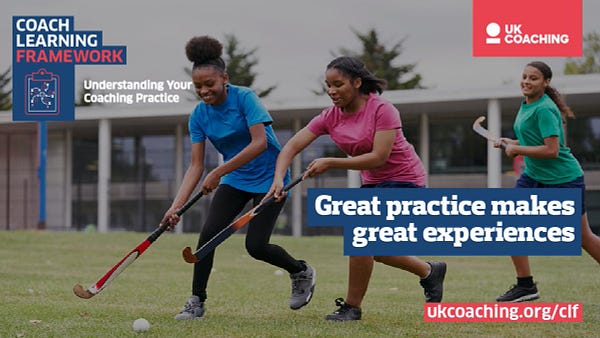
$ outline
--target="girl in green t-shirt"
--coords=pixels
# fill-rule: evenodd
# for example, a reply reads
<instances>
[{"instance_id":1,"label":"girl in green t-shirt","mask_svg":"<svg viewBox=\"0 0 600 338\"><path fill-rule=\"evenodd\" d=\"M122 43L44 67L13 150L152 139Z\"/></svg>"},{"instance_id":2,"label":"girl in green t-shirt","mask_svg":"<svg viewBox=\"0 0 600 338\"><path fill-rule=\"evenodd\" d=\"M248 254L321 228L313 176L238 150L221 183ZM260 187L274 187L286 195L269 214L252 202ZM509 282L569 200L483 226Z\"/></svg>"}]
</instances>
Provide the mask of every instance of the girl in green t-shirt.
<instances>
[{"instance_id":1,"label":"girl in green t-shirt","mask_svg":"<svg viewBox=\"0 0 600 338\"><path fill-rule=\"evenodd\" d=\"M534 61L525 66L520 83L522 93L525 98L515 118L514 129L517 139L501 138L494 143L494 147L500 147L502 143L506 144L505 152L507 156L512 157L518 155L524 156L525 170L515 184L515 188L580 188L582 196L582 214L581 219L582 247L600 264L600 238L593 233L590 228L585 207L584 197L585 187L583 171L579 163L566 145L563 127L563 117L574 118L574 114L561 97L557 90L550 86L552 71L548 65L539 61ZM517 284L496 300L500 302L518 302L532 300L539 298L538 290L532 278L528 256L511 256L517 275Z\"/></svg>"}]
</instances>

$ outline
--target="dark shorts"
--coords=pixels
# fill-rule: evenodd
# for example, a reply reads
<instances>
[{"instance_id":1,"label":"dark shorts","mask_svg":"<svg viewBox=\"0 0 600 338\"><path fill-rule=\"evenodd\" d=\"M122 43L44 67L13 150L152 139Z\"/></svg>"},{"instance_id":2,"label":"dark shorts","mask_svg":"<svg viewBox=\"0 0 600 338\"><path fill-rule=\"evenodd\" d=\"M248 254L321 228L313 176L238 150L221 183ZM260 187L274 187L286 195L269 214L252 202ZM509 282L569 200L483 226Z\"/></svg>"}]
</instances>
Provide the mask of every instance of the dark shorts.
<instances>
[{"instance_id":1,"label":"dark shorts","mask_svg":"<svg viewBox=\"0 0 600 338\"><path fill-rule=\"evenodd\" d=\"M423 186L417 185L411 182L391 181L386 181L375 184L366 184L361 186L361 188L425 188L425 186Z\"/></svg>"},{"instance_id":2,"label":"dark shorts","mask_svg":"<svg viewBox=\"0 0 600 338\"><path fill-rule=\"evenodd\" d=\"M586 213L585 204L585 188L584 177L582 176L572 181L564 183L558 184L544 184L539 182L524 174L523 173L515 183L515 188L576 188L580 189L581 193L581 198L582 214Z\"/></svg>"}]
</instances>

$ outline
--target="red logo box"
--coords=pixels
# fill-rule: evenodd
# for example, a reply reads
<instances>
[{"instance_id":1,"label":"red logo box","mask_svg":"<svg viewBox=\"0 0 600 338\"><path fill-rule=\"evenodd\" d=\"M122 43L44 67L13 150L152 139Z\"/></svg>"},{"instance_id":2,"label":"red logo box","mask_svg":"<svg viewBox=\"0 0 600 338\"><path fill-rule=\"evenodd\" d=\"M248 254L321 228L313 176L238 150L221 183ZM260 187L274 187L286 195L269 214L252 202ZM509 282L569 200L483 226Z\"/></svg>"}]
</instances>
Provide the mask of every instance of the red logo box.
<instances>
[{"instance_id":1,"label":"red logo box","mask_svg":"<svg viewBox=\"0 0 600 338\"><path fill-rule=\"evenodd\" d=\"M580 57L582 53L582 0L505 0L501 1L485 0L472 0L472 43L473 57Z\"/></svg>"}]
</instances>

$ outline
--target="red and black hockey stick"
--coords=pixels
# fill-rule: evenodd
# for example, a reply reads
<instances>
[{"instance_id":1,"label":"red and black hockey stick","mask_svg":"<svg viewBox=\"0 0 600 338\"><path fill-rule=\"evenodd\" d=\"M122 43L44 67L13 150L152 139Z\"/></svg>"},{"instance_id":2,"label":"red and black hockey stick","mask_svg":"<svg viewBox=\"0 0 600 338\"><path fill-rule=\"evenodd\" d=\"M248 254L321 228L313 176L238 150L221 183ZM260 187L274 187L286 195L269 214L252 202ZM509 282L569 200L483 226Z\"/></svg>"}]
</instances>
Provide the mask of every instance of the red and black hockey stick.
<instances>
[{"instance_id":1,"label":"red and black hockey stick","mask_svg":"<svg viewBox=\"0 0 600 338\"><path fill-rule=\"evenodd\" d=\"M195 252L194 253L190 247L183 248L182 255L185 261L189 263L196 263L204 257L239 229L246 225L246 224L275 200L275 196L270 196L270 197L234 221L218 233ZM303 180L303 175L302 175L281 189L286 192Z\"/></svg>"},{"instance_id":2,"label":"red and black hockey stick","mask_svg":"<svg viewBox=\"0 0 600 338\"><path fill-rule=\"evenodd\" d=\"M494 142L498 139L494 137L493 137L488 130L481 126L481 124L486 118L485 116L481 116L475 120L472 127L474 131L483 137L489 140L490 141ZM505 150L507 145L505 141L501 142L501 148Z\"/></svg>"},{"instance_id":3,"label":"red and black hockey stick","mask_svg":"<svg viewBox=\"0 0 600 338\"><path fill-rule=\"evenodd\" d=\"M73 292L80 298L88 299L94 296L108 286L110 282L114 279L145 251L153 242L165 232L170 225L169 221L159 224L159 227L155 230L141 243L131 251L95 283L86 289L80 284L74 285ZM179 217L188 209L203 195L202 190L196 194L180 209L176 213Z\"/></svg>"}]
</instances>

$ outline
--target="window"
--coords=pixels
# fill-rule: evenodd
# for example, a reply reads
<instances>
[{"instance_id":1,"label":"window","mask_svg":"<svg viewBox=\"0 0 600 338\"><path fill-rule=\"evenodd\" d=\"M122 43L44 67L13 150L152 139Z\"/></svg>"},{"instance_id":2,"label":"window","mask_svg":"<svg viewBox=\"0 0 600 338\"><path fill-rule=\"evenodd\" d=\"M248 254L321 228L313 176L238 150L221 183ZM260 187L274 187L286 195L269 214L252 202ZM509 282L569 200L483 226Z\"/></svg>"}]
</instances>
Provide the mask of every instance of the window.
<instances>
[{"instance_id":1,"label":"window","mask_svg":"<svg viewBox=\"0 0 600 338\"><path fill-rule=\"evenodd\" d=\"M600 117L579 117L567 121L567 144L571 149L572 152L581 164L584 170L596 169L600 169Z\"/></svg>"},{"instance_id":2,"label":"window","mask_svg":"<svg viewBox=\"0 0 600 338\"><path fill-rule=\"evenodd\" d=\"M472 131L472 127L473 119L469 117L459 117L450 119L444 118L430 120L430 174L464 173L485 172L487 163L487 145L485 140Z\"/></svg>"}]
</instances>

